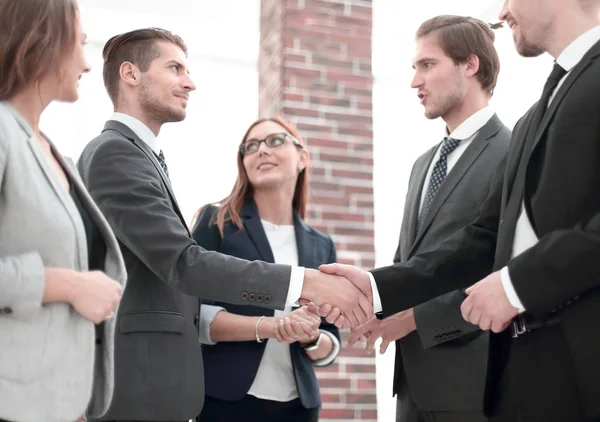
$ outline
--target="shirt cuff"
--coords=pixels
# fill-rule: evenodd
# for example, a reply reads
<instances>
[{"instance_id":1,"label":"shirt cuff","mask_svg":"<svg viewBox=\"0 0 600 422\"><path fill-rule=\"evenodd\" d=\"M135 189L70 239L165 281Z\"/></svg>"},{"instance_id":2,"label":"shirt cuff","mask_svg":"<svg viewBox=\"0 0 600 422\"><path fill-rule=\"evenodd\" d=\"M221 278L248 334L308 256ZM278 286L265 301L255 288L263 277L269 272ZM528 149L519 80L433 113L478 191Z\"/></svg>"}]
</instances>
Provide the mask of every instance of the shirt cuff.
<instances>
[{"instance_id":1,"label":"shirt cuff","mask_svg":"<svg viewBox=\"0 0 600 422\"><path fill-rule=\"evenodd\" d=\"M210 333L210 327L214 319L218 313L225 310L225 308L217 306L211 305L200 305L199 332L199 343L207 345L214 345L218 342L212 340Z\"/></svg>"},{"instance_id":2,"label":"shirt cuff","mask_svg":"<svg viewBox=\"0 0 600 422\"><path fill-rule=\"evenodd\" d=\"M372 291L373 299L373 303L374 313L379 313L383 311L382 306L380 295L378 291L378 290L374 277L371 272L367 272L370 282Z\"/></svg>"},{"instance_id":3,"label":"shirt cuff","mask_svg":"<svg viewBox=\"0 0 600 422\"><path fill-rule=\"evenodd\" d=\"M504 290L506 294L511 305L517 309L519 314L525 312L525 308L518 296L515 290L509 275L508 267L505 266L500 272L501 282Z\"/></svg>"},{"instance_id":4,"label":"shirt cuff","mask_svg":"<svg viewBox=\"0 0 600 422\"><path fill-rule=\"evenodd\" d=\"M313 365L317 367L322 367L330 365L335 359L339 354L341 350L341 346L339 341L337 337L330 332L326 330L321 329L320 332L321 335L327 335L332 340L333 347L330 353L324 358L319 360L313 361Z\"/></svg>"},{"instance_id":5,"label":"shirt cuff","mask_svg":"<svg viewBox=\"0 0 600 422\"><path fill-rule=\"evenodd\" d=\"M285 307L291 307L298 306L298 301L302 292L304 280L304 267L292 267L289 286L288 293L286 300Z\"/></svg>"}]
</instances>

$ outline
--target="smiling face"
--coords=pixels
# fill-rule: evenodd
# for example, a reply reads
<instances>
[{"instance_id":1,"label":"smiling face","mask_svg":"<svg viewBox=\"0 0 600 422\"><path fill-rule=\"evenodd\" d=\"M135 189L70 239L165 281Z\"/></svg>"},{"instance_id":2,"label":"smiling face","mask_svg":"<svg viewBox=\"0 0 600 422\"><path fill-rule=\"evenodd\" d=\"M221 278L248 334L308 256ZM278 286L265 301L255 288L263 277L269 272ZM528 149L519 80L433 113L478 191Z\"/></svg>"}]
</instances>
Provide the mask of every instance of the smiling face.
<instances>
[{"instance_id":1,"label":"smiling face","mask_svg":"<svg viewBox=\"0 0 600 422\"><path fill-rule=\"evenodd\" d=\"M146 72L141 73L139 92L140 106L146 115L161 123L182 121L186 116L186 110L190 92L197 89L189 74L186 55L180 47L167 41L156 41L156 46L160 51L160 55L152 61Z\"/></svg>"},{"instance_id":2,"label":"smiling face","mask_svg":"<svg viewBox=\"0 0 600 422\"><path fill-rule=\"evenodd\" d=\"M272 148L268 147L265 142L261 142L256 152L244 155L242 162L250 183L254 190L280 188L289 187L294 190L299 173L306 167L307 159L306 150L295 145L288 137L284 137L285 141L282 145ZM288 133L284 127L273 121L265 121L254 126L248 133L245 142L252 140L261 140L272 134L284 134Z\"/></svg>"},{"instance_id":3,"label":"smiling face","mask_svg":"<svg viewBox=\"0 0 600 422\"><path fill-rule=\"evenodd\" d=\"M466 81L461 71L461 65L455 64L453 60L445 54L439 43L437 35L433 33L422 37L417 40L416 53L413 63L415 74L411 84L411 88L418 89L417 94L425 110L425 116L430 119L446 116L462 103L466 89Z\"/></svg>"},{"instance_id":4,"label":"smiling face","mask_svg":"<svg viewBox=\"0 0 600 422\"><path fill-rule=\"evenodd\" d=\"M505 0L504 4L499 16L501 20L506 21L508 25L511 29L515 46L519 54L525 57L535 57L540 55L547 50L547 45L552 33L552 29L555 25L555 19L551 13L551 9L548 0Z\"/></svg>"}]
</instances>

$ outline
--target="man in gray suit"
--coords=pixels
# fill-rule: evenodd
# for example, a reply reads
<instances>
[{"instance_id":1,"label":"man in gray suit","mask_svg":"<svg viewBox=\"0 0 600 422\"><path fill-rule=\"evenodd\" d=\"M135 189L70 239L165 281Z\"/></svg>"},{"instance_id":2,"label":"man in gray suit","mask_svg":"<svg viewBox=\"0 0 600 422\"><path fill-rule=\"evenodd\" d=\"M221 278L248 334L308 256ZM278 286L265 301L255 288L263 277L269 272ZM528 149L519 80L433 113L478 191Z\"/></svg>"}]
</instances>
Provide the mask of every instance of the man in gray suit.
<instances>
[{"instance_id":1,"label":"man in gray suit","mask_svg":"<svg viewBox=\"0 0 600 422\"><path fill-rule=\"evenodd\" d=\"M442 118L446 124L446 135L442 141L417 159L411 172L398 249L395 258L396 263L408 262L413 256L435 250L438 244L477 217L480 205L487 197L494 172L504 164L511 133L502 123L488 104L499 74L499 59L493 44L495 34L485 23L473 18L454 16L438 16L423 23L417 32L417 45L414 63L415 75L411 85L417 91L428 119ZM350 341L355 342L363 333L368 336L367 347L370 351L377 338L384 337L380 351L384 353L390 341L397 340L394 387L398 402L397 421L408 422L478 422L487 420L483 414L483 396L489 335L468 323L461 317L460 306L466 295L457 290L380 321L374 320L354 331ZM464 268L464 277L477 279L486 274L479 269Z\"/></svg>"},{"instance_id":2,"label":"man in gray suit","mask_svg":"<svg viewBox=\"0 0 600 422\"><path fill-rule=\"evenodd\" d=\"M78 164L84 182L114 231L121 247L128 273L128 285L119 307L115 351L115 389L112 407L102 420L171 421L186 421L200 414L204 397L202 357L198 336L198 309L196 297L237 304L251 304L280 310L301 298L337 306L352 324L364 323L373 311L368 298L344 278L325 275L317 271L259 262L250 262L203 249L196 244L191 236L170 185L167 165L157 137L163 123L184 120L189 94L196 88L188 73L185 44L181 38L165 30L149 28L118 35L110 39L104 47L104 82L116 110L100 135L87 145Z\"/></svg>"}]
</instances>

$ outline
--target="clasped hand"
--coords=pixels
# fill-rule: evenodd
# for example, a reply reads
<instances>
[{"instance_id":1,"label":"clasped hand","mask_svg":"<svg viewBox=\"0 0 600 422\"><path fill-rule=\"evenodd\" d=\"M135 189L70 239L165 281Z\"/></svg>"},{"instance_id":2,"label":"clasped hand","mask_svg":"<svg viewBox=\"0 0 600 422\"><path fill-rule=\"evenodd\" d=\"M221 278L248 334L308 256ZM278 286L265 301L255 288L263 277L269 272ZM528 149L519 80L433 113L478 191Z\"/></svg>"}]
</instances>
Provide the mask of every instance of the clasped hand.
<instances>
[{"instance_id":1,"label":"clasped hand","mask_svg":"<svg viewBox=\"0 0 600 422\"><path fill-rule=\"evenodd\" d=\"M372 290L368 273L356 267L342 264L328 264L319 267L319 271L306 268L300 303L304 304L310 302L317 304L321 315L329 322L334 324L338 327L355 327L366 322L370 317L374 315L373 306Z\"/></svg>"}]
</instances>

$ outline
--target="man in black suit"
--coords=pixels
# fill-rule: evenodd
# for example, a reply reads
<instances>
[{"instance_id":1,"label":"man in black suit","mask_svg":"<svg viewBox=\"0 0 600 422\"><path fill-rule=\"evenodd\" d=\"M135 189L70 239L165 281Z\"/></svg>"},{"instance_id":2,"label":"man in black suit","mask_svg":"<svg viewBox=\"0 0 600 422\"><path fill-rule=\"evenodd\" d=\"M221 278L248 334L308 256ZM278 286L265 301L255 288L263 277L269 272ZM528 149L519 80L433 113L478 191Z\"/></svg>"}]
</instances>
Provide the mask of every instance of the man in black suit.
<instances>
[{"instance_id":1,"label":"man in black suit","mask_svg":"<svg viewBox=\"0 0 600 422\"><path fill-rule=\"evenodd\" d=\"M103 420L170 421L186 421L199 414L203 403L203 368L197 328L198 306L196 297L241 305L252 304L269 308L281 309L294 303L301 297L320 303L331 303L340 307L353 322L365 321L372 310L368 299L342 277L326 279L316 270L241 260L201 248L193 240L178 206L168 178L168 168L157 137L163 123L184 120L189 93L196 88L188 73L185 43L180 38L163 29L149 28L118 35L109 40L104 49L104 81L116 111L100 135L87 145L80 158L78 165L83 181L111 226L120 244L128 274L128 287L123 295L118 315L115 346L115 387L112 405Z\"/></svg>"},{"instance_id":2,"label":"man in black suit","mask_svg":"<svg viewBox=\"0 0 600 422\"><path fill-rule=\"evenodd\" d=\"M506 2L500 16L511 27L518 52L526 57L548 52L556 61L540 99L516 125L507 157L506 172L498 175L476 221L441 244L437 249L415 257L406 264L372 270L377 286L374 301L380 296L384 316L409 308L445 291L468 285L468 280L457 277L465 265L480 267L497 240L493 273L467 290L469 297L461 307L465 319L495 333L491 337L484 409L501 421L579 422L600 420L600 360L600 343L593 339L600 316L600 126L600 0L511 0ZM323 270L352 277L366 289L370 277L354 267L330 266ZM500 222L495 216L499 207L501 211ZM428 282L427 290L418 288Z\"/></svg>"},{"instance_id":3,"label":"man in black suit","mask_svg":"<svg viewBox=\"0 0 600 422\"><path fill-rule=\"evenodd\" d=\"M428 119L442 118L446 124L444 140L418 158L412 169L406 199L399 244L394 263L408 262L412 256L433 250L445 239L474 220L489 191L493 174L501 164L508 150L511 132L498 118L489 104L499 72L499 60L494 44L495 35L488 25L474 18L458 16L438 16L423 22L416 34L416 53L413 63L415 74L411 87L417 89ZM466 296L457 290L380 321L376 319L353 332L351 342L368 332L367 347L371 348L379 336L383 337L382 353L390 342L397 339L394 384L394 392L397 396L397 422L453 421L478 422L487 420L483 414L483 396L489 335L463 319L459 308ZM464 267L464 276L477 280L492 270L490 253L490 265L485 271L473 273L470 267Z\"/></svg>"}]
</instances>

